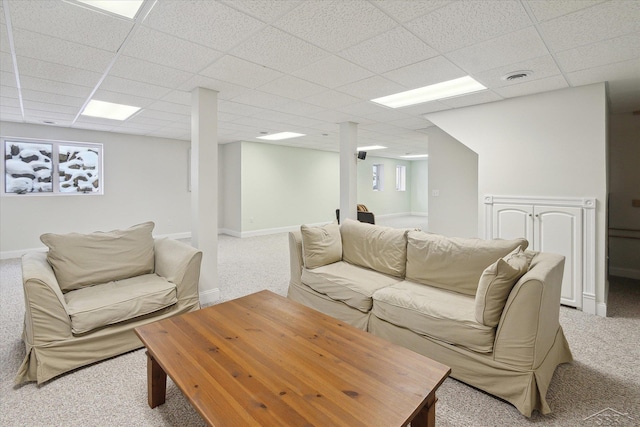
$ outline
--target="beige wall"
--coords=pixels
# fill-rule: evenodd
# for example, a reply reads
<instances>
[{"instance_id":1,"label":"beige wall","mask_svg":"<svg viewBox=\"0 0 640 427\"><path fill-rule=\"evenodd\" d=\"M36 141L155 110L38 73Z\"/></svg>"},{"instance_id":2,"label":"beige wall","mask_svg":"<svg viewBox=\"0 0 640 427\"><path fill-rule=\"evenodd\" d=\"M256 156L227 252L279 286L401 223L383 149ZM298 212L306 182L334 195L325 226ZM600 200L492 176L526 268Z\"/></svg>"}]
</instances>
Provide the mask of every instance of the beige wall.
<instances>
[{"instance_id":1,"label":"beige wall","mask_svg":"<svg viewBox=\"0 0 640 427\"><path fill-rule=\"evenodd\" d=\"M154 231L155 236L190 233L190 194L188 190L188 152L189 142L185 141L29 124L1 122L2 136L102 143L104 150L104 195L6 196L0 199L0 251L3 257L18 256L21 251L43 247L38 237L45 232L64 233L74 231L78 232L105 231L126 227L146 221L154 221L156 225Z\"/></svg>"}]
</instances>

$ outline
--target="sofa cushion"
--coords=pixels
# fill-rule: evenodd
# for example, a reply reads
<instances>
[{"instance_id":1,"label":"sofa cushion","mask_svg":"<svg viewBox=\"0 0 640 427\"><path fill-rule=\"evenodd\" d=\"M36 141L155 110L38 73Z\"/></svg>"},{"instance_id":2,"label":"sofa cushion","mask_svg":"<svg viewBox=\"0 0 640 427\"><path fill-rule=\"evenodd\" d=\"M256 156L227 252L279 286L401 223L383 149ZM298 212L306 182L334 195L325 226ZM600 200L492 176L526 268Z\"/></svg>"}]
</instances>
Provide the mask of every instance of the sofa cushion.
<instances>
[{"instance_id":1,"label":"sofa cushion","mask_svg":"<svg viewBox=\"0 0 640 427\"><path fill-rule=\"evenodd\" d=\"M347 262L397 277L404 278L406 267L407 242L406 237L407 230L380 226L364 223L349 219L345 219L340 226L342 241L343 254L342 259Z\"/></svg>"},{"instance_id":2,"label":"sofa cushion","mask_svg":"<svg viewBox=\"0 0 640 427\"><path fill-rule=\"evenodd\" d=\"M312 226L302 225L300 229L301 233L304 265L305 267L311 269L336 262L342 260L342 244L339 225L336 222L322 226Z\"/></svg>"},{"instance_id":3,"label":"sofa cushion","mask_svg":"<svg viewBox=\"0 0 640 427\"><path fill-rule=\"evenodd\" d=\"M406 279L412 281L475 296L479 280L484 270L498 259L504 257L519 246L524 250L529 245L526 239L503 240L499 239L490 240L450 237L411 230L408 234Z\"/></svg>"},{"instance_id":4,"label":"sofa cushion","mask_svg":"<svg viewBox=\"0 0 640 427\"><path fill-rule=\"evenodd\" d=\"M364 312L370 311L372 306L372 294L379 289L399 282L400 279L342 261L313 269L302 269L302 282L317 292L326 295L335 301L341 301L349 306Z\"/></svg>"},{"instance_id":5,"label":"sofa cushion","mask_svg":"<svg viewBox=\"0 0 640 427\"><path fill-rule=\"evenodd\" d=\"M475 316L477 321L485 325L493 327L498 325L503 310L507 299L513 287L519 278L526 273L529 267L530 260L525 254L520 246L506 256L498 260L485 269L479 281L475 301Z\"/></svg>"},{"instance_id":6,"label":"sofa cushion","mask_svg":"<svg viewBox=\"0 0 640 427\"><path fill-rule=\"evenodd\" d=\"M72 233L66 234L57 234L49 233L41 235L41 240L49 249L47 256L47 260L52 267L62 291L66 292L85 286L123 279L154 272L154 241L152 235L154 222L147 222L124 230L116 230L108 232L96 232L89 234Z\"/></svg>"},{"instance_id":7,"label":"sofa cushion","mask_svg":"<svg viewBox=\"0 0 640 427\"><path fill-rule=\"evenodd\" d=\"M68 313L71 319L72 333L77 334L82 334L101 327L125 321L154 312L177 303L176 285L154 274L147 274L127 279L86 287L68 292L64 295L68 308Z\"/></svg>"},{"instance_id":8,"label":"sofa cushion","mask_svg":"<svg viewBox=\"0 0 640 427\"><path fill-rule=\"evenodd\" d=\"M420 335L427 336L447 343L464 347L477 352L488 353L492 351L495 337L495 329L479 323L475 320L474 298L470 296L408 281L404 281L377 291L373 294L373 303L372 314L380 319L400 327L408 329Z\"/></svg>"}]
</instances>

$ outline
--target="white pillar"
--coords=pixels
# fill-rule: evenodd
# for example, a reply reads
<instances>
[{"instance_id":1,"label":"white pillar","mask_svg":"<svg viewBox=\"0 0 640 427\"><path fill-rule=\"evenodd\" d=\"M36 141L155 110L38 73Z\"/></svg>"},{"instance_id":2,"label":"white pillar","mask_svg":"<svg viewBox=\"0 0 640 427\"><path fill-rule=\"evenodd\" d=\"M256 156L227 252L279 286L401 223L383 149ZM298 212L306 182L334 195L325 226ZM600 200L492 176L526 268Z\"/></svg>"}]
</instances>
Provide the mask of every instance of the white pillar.
<instances>
[{"instance_id":1,"label":"white pillar","mask_svg":"<svg viewBox=\"0 0 640 427\"><path fill-rule=\"evenodd\" d=\"M357 219L357 123L351 122L344 122L340 124L340 219L341 223L345 218Z\"/></svg>"},{"instance_id":2,"label":"white pillar","mask_svg":"<svg viewBox=\"0 0 640 427\"><path fill-rule=\"evenodd\" d=\"M218 250L218 146L217 131L218 123L217 92L206 88L195 88L192 92L191 127L191 214L192 244L203 252L199 286L200 301L202 305L212 303L219 299L217 254Z\"/></svg>"}]
</instances>

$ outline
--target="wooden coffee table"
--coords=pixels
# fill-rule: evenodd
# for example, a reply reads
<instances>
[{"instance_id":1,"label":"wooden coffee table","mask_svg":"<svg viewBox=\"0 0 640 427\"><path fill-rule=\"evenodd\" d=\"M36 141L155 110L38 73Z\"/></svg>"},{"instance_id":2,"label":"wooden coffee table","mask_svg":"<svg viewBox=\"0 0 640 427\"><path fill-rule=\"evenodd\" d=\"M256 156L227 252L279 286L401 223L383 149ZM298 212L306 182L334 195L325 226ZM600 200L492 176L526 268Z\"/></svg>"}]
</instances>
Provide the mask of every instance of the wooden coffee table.
<instances>
[{"instance_id":1,"label":"wooden coffee table","mask_svg":"<svg viewBox=\"0 0 640 427\"><path fill-rule=\"evenodd\" d=\"M248 296L136 328L136 332L147 348L149 405L153 408L165 402L167 373L208 424L214 426L385 426L404 426L411 422L412 427L435 425L435 392L450 372L449 368L428 358L367 333L326 315L268 291L262 291Z\"/></svg>"}]
</instances>

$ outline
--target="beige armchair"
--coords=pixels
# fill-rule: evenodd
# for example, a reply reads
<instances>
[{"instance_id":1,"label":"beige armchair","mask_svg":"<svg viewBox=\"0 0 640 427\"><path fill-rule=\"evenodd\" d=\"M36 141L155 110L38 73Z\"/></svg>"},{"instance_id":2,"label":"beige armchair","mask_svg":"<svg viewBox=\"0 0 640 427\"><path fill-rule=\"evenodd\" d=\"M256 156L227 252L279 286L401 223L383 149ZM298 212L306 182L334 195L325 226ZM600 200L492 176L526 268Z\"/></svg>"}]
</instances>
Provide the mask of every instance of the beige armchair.
<instances>
[{"instance_id":1,"label":"beige armchair","mask_svg":"<svg viewBox=\"0 0 640 427\"><path fill-rule=\"evenodd\" d=\"M134 332L135 327L175 315L199 309L198 286L202 253L189 245L170 239L153 239L150 234L154 223L146 223L129 229L104 233L57 235L43 235L42 240L50 247L47 253L35 252L24 255L22 259L23 284L25 300L25 315L23 337L26 349L26 356L15 378L16 385L28 381L36 381L40 384L70 370L142 347L141 343Z\"/></svg>"}]
</instances>

